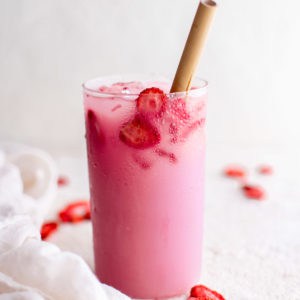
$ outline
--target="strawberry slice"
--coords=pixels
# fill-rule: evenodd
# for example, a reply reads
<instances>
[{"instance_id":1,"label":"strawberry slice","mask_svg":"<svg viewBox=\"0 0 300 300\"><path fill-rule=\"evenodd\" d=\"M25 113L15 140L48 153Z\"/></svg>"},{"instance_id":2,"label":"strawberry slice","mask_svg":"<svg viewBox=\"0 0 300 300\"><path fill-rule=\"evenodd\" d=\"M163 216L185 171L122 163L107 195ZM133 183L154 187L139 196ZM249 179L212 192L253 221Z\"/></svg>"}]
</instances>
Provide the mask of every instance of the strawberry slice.
<instances>
[{"instance_id":1,"label":"strawberry slice","mask_svg":"<svg viewBox=\"0 0 300 300\"><path fill-rule=\"evenodd\" d=\"M81 200L76 202L75 202L68 205L62 210L58 213L59 219L63 222L72 223L76 223L81 222L81 221L90 219L90 205L89 201Z\"/></svg>"},{"instance_id":2,"label":"strawberry slice","mask_svg":"<svg viewBox=\"0 0 300 300\"><path fill-rule=\"evenodd\" d=\"M68 185L69 183L69 178L66 176L60 175L57 179L57 184L59 187L63 187Z\"/></svg>"},{"instance_id":3,"label":"strawberry slice","mask_svg":"<svg viewBox=\"0 0 300 300\"><path fill-rule=\"evenodd\" d=\"M147 121L139 116L137 116L133 119L123 125L120 130L119 137L122 142L131 147L138 149L144 149L152 147L156 145L160 142L160 135L156 127L152 125Z\"/></svg>"},{"instance_id":4,"label":"strawberry slice","mask_svg":"<svg viewBox=\"0 0 300 300\"><path fill-rule=\"evenodd\" d=\"M206 300L225 300L225 298L220 294L215 291L214 291L203 285L199 285L195 286L191 289L190 296L191 299Z\"/></svg>"},{"instance_id":5,"label":"strawberry slice","mask_svg":"<svg viewBox=\"0 0 300 300\"><path fill-rule=\"evenodd\" d=\"M273 174L273 170L272 166L268 165L263 165L259 166L257 171L261 174L264 175L271 175Z\"/></svg>"},{"instance_id":6,"label":"strawberry slice","mask_svg":"<svg viewBox=\"0 0 300 300\"><path fill-rule=\"evenodd\" d=\"M158 88L152 87L153 88L148 88L142 91L136 101L137 101L137 108L140 113L144 115L157 116L159 116L164 112L165 108L166 100L166 96L163 91Z\"/></svg>"},{"instance_id":7,"label":"strawberry slice","mask_svg":"<svg viewBox=\"0 0 300 300\"><path fill-rule=\"evenodd\" d=\"M250 199L261 200L263 200L265 197L265 192L263 188L262 187L257 185L252 185L246 184L242 186L242 190L243 190L245 196Z\"/></svg>"},{"instance_id":8,"label":"strawberry slice","mask_svg":"<svg viewBox=\"0 0 300 300\"><path fill-rule=\"evenodd\" d=\"M51 235L56 231L57 231L58 227L58 223L54 221L50 222L48 222L43 224L41 229L40 231L41 235L41 239L44 240Z\"/></svg>"},{"instance_id":9,"label":"strawberry slice","mask_svg":"<svg viewBox=\"0 0 300 300\"><path fill-rule=\"evenodd\" d=\"M236 165L229 165L231 166L227 166L224 170L224 175L231 178L244 178L246 175L246 170L242 166Z\"/></svg>"}]
</instances>

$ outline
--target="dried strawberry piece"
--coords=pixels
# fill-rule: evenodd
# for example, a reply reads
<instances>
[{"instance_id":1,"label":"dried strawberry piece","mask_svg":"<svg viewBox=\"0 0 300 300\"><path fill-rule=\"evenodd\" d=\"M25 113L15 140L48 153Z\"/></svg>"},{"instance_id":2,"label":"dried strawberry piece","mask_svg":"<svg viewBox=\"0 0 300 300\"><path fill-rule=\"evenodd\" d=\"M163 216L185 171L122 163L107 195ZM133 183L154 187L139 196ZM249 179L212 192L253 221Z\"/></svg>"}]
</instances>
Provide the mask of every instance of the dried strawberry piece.
<instances>
[{"instance_id":1,"label":"dried strawberry piece","mask_svg":"<svg viewBox=\"0 0 300 300\"><path fill-rule=\"evenodd\" d=\"M258 172L263 175L269 175L273 174L273 170L272 166L268 165L262 165L258 167Z\"/></svg>"},{"instance_id":2,"label":"dried strawberry piece","mask_svg":"<svg viewBox=\"0 0 300 300\"><path fill-rule=\"evenodd\" d=\"M265 197L265 192L263 188L259 186L255 185L253 185L245 184L247 185L243 185L242 188L243 191L245 196L250 199L261 200Z\"/></svg>"},{"instance_id":3,"label":"dried strawberry piece","mask_svg":"<svg viewBox=\"0 0 300 300\"><path fill-rule=\"evenodd\" d=\"M152 88L148 88L142 91L136 101L138 111L142 114L145 115L155 116L159 116L164 112L165 108L166 100L166 96L163 91L157 88L153 87Z\"/></svg>"},{"instance_id":4,"label":"dried strawberry piece","mask_svg":"<svg viewBox=\"0 0 300 300\"><path fill-rule=\"evenodd\" d=\"M155 127L146 120L140 117L141 116L136 116L134 119L122 125L119 135L120 140L127 145L134 148L139 149L144 149L149 148L154 146L160 142L160 135L156 127Z\"/></svg>"},{"instance_id":5,"label":"dried strawberry piece","mask_svg":"<svg viewBox=\"0 0 300 300\"><path fill-rule=\"evenodd\" d=\"M91 218L91 214L90 210L88 211L86 211L85 218L85 220L90 220Z\"/></svg>"},{"instance_id":6,"label":"dried strawberry piece","mask_svg":"<svg viewBox=\"0 0 300 300\"><path fill-rule=\"evenodd\" d=\"M232 165L225 168L224 173L225 176L233 178L242 178L246 176L246 171L243 167L239 166L235 165L237 166Z\"/></svg>"},{"instance_id":7,"label":"dried strawberry piece","mask_svg":"<svg viewBox=\"0 0 300 300\"><path fill-rule=\"evenodd\" d=\"M61 175L60 175L57 180L57 185L60 187L67 186L69 183L69 178L65 176Z\"/></svg>"},{"instance_id":8,"label":"dried strawberry piece","mask_svg":"<svg viewBox=\"0 0 300 300\"><path fill-rule=\"evenodd\" d=\"M192 288L190 292L190 299L207 300L225 300L225 299L222 295L215 291L214 291L203 285L197 285Z\"/></svg>"},{"instance_id":9,"label":"dried strawberry piece","mask_svg":"<svg viewBox=\"0 0 300 300\"><path fill-rule=\"evenodd\" d=\"M57 231L58 225L58 223L53 221L51 222L47 222L43 224L40 231L42 240L44 240L51 235L56 231Z\"/></svg>"},{"instance_id":10,"label":"dried strawberry piece","mask_svg":"<svg viewBox=\"0 0 300 300\"><path fill-rule=\"evenodd\" d=\"M68 205L62 210L59 213L59 217L62 222L65 222L76 223L81 221L90 219L90 205L89 201L78 201Z\"/></svg>"}]
</instances>

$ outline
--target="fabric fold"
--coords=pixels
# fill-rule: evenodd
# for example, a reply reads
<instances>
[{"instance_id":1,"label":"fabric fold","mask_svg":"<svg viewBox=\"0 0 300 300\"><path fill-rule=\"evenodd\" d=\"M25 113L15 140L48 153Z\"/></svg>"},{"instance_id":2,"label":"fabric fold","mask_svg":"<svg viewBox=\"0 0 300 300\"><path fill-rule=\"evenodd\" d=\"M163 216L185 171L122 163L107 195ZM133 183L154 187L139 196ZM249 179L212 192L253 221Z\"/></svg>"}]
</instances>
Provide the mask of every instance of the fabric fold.
<instances>
[{"instance_id":1,"label":"fabric fold","mask_svg":"<svg viewBox=\"0 0 300 300\"><path fill-rule=\"evenodd\" d=\"M55 196L57 175L55 163L47 154L39 150L21 146L5 144L5 147L0 145L0 300L28 300L38 300L43 299L48 300L64 300L68 299L77 300L100 300L128 300L129 298L111 287L101 284L83 259L79 256L70 252L60 250L57 246L41 240L39 228Z\"/></svg>"}]
</instances>

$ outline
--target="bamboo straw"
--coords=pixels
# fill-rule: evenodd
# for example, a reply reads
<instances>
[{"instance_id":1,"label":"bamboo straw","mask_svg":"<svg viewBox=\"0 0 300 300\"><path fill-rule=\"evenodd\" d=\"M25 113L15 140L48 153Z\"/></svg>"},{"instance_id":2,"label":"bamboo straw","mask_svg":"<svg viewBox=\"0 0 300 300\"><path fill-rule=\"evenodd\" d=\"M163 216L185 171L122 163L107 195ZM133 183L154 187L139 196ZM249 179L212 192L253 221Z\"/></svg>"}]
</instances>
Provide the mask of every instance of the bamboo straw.
<instances>
[{"instance_id":1,"label":"bamboo straw","mask_svg":"<svg viewBox=\"0 0 300 300\"><path fill-rule=\"evenodd\" d=\"M177 92L181 92L189 90L192 79L205 45L207 35L217 7L217 5L214 1L210 0L202 0L199 5L188 37L176 73L171 89L170 93Z\"/></svg>"}]
</instances>

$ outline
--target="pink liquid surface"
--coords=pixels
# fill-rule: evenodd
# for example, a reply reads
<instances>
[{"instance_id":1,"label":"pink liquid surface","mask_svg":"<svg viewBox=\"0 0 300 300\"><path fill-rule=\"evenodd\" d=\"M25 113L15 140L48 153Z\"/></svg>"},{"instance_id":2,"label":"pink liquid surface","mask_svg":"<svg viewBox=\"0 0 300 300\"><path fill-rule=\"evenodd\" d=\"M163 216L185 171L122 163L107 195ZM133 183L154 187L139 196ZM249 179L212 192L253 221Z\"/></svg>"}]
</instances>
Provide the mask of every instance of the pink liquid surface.
<instances>
[{"instance_id":1,"label":"pink liquid surface","mask_svg":"<svg viewBox=\"0 0 300 300\"><path fill-rule=\"evenodd\" d=\"M84 101L86 120L86 130L92 211L95 265L96 273L100 281L116 288L133 298L154 299L184 294L195 284L199 282L201 262L203 212L204 154L205 150L204 133L206 87L194 91L186 99L182 96L167 100L167 106L163 115L151 120L161 135L160 144L146 149L135 149L122 142L119 137L120 128L136 114L136 96L125 96L131 93L138 93L146 87L155 86L168 90L168 84L160 83L128 83L105 86L94 82L84 93ZM186 115L182 115L182 110L173 109L172 103L178 99L185 102ZM120 93L125 95L95 94L92 90L110 93Z\"/></svg>"}]
</instances>

